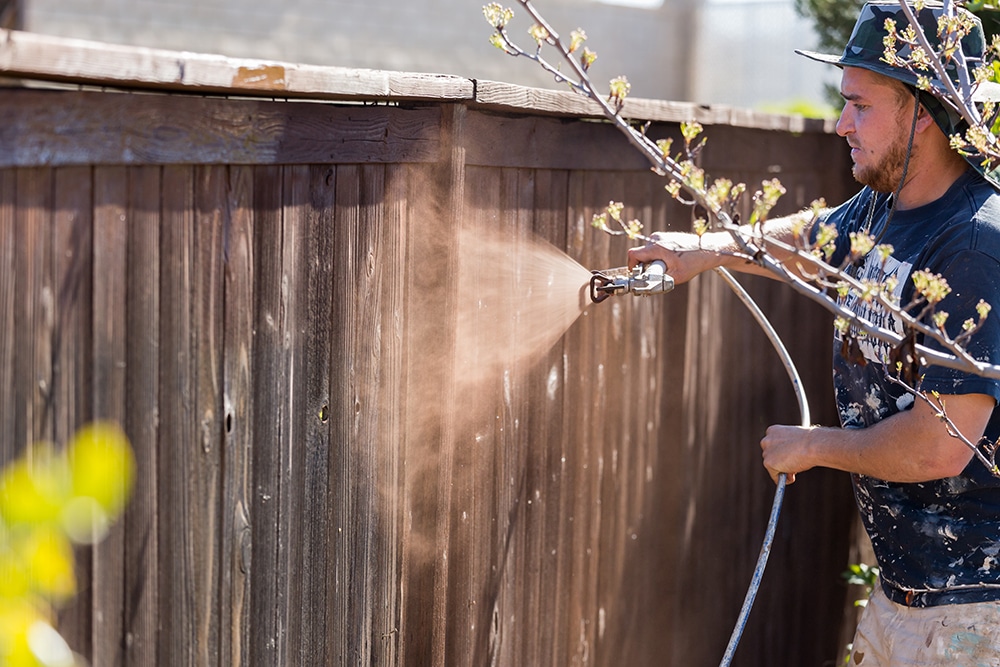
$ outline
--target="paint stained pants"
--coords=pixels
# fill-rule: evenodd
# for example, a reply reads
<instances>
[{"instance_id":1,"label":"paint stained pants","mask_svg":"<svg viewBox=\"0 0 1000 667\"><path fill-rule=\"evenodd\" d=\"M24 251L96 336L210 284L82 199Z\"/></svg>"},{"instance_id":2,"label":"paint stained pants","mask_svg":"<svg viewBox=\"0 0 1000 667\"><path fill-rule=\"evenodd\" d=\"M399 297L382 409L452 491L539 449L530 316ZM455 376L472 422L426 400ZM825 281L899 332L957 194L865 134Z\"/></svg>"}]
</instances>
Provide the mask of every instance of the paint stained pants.
<instances>
[{"instance_id":1,"label":"paint stained pants","mask_svg":"<svg viewBox=\"0 0 1000 667\"><path fill-rule=\"evenodd\" d=\"M949 605L927 608L909 608L888 600L879 585L869 601L855 635L849 665L867 667L1000 667L1000 602Z\"/></svg>"}]
</instances>

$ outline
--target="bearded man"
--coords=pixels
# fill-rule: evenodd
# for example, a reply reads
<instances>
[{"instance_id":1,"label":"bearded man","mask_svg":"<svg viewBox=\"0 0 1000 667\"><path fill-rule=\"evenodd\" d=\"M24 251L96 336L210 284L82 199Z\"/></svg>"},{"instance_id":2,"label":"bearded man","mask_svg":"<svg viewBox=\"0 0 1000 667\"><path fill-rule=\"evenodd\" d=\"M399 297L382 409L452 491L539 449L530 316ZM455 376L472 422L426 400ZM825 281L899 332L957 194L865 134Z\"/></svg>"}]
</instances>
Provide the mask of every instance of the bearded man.
<instances>
[{"instance_id":1,"label":"bearded man","mask_svg":"<svg viewBox=\"0 0 1000 667\"><path fill-rule=\"evenodd\" d=\"M819 466L851 472L857 503L878 561L881 578L855 635L850 664L863 666L1000 665L1000 480L975 458L970 447L950 434L932 408L900 383L889 346L875 339L834 331L834 379L840 427L770 426L761 442L764 466L775 481L783 473L791 484L800 473ZM1000 199L996 178L976 159L967 159L952 150L949 136L963 130L963 121L930 93L918 90L916 74L884 61L886 17L902 29L908 22L897 1L865 4L843 55L800 54L842 67L841 93L845 102L836 130L850 146L854 177L865 186L854 198L820 215L818 222L837 227L837 249L829 263L837 267L848 255L851 232L868 233L893 249L887 260L875 250L851 269L859 279L894 285L900 304L912 303L914 271L925 270L945 277L952 290L938 308L949 313L946 328L953 338L966 318L978 320L977 307L981 300L1000 308ZM954 426L972 442L1000 440L1000 382L938 366L919 367L919 391L938 393ZM715 266L771 275L760 267L735 256L737 249L728 231L705 234L659 233L649 244L629 251L629 267L661 258L678 285ZM974 358L1000 365L1000 309L996 307L965 347ZM902 334L904 326L892 313L856 297L845 297L843 305L869 320ZM917 15L927 37L937 43L937 22L944 8L928 3ZM983 56L984 40L977 18L974 28L961 45L971 63ZM792 244L793 223L791 218L768 221L766 236ZM768 249L792 271L802 271L790 255L773 245ZM858 345L861 355L842 355L845 342ZM916 341L933 348L933 340Z\"/></svg>"}]
</instances>

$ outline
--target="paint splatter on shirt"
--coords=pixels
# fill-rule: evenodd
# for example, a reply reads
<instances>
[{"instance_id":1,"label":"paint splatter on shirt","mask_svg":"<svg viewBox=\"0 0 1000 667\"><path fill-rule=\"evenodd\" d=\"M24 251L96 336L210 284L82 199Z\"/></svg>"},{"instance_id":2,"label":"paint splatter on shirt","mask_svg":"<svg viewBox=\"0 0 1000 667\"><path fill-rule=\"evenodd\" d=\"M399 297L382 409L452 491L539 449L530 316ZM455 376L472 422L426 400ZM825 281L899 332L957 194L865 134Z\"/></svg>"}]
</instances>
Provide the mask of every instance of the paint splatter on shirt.
<instances>
[{"instance_id":1,"label":"paint splatter on shirt","mask_svg":"<svg viewBox=\"0 0 1000 667\"><path fill-rule=\"evenodd\" d=\"M974 457L960 476L921 483L894 483L856 474L852 476L858 506L878 559L883 588L891 600L914 607L1000 599L1000 480ZM945 327L953 337L967 318L979 319L975 308L981 298L994 307L984 326L965 347L977 359L1000 365L1000 195L974 172L968 171L937 201L915 209L895 211L881 243L894 247L890 257L884 262L877 252L870 253L855 274L861 278L883 281L894 276L898 281L895 294L903 305L911 303L914 292L911 277L914 269L927 269L946 278L952 290L938 308L950 314ZM890 346L866 336L857 340L863 361L856 355L844 355L840 333L834 334L834 384L842 427L863 428L913 406L915 397L886 376ZM866 189L824 218L838 227L838 249L830 263L837 265L847 256L850 232L866 229L869 219L874 233L883 227L887 218L889 197ZM1000 382L937 366L920 366L921 390L950 394L983 393L1000 400ZM902 325L889 313L853 297L843 304L880 327L902 333ZM1000 436L1000 408L994 411L984 436L994 443ZM934 348L932 341L917 340Z\"/></svg>"}]
</instances>

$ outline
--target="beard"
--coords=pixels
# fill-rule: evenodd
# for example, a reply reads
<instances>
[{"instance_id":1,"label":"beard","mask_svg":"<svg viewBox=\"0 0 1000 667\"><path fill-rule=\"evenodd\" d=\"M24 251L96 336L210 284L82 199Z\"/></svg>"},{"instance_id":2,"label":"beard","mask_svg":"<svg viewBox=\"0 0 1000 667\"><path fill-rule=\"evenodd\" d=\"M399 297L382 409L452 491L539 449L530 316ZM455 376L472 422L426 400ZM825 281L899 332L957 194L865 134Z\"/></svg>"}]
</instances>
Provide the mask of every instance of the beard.
<instances>
[{"instance_id":1,"label":"beard","mask_svg":"<svg viewBox=\"0 0 1000 667\"><path fill-rule=\"evenodd\" d=\"M892 193L898 188L902 177L907 158L907 140L901 136L897 136L875 164L867 166L854 165L852 172L855 178L859 183L869 186L872 190L882 193Z\"/></svg>"}]
</instances>

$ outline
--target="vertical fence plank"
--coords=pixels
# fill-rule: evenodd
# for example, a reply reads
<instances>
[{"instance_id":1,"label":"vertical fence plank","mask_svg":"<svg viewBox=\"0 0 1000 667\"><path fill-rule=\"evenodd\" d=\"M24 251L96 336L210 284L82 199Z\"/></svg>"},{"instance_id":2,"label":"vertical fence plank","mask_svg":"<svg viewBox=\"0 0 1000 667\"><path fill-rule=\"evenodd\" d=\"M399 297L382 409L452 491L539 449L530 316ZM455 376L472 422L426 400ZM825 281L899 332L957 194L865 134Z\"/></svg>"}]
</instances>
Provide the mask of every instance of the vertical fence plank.
<instances>
[{"instance_id":1,"label":"vertical fence plank","mask_svg":"<svg viewBox=\"0 0 1000 667\"><path fill-rule=\"evenodd\" d=\"M557 412L561 420L558 439L560 493L558 497L557 525L554 529L554 550L556 555L552 588L555 599L552 612L554 632L548 649L550 664L570 665L572 644L577 627L571 627L571 605L574 588L573 566L578 550L573 541L575 529L574 497L577 493L578 447L579 440L576 427L579 418L588 408L578 403L580 390L577 365L581 363L577 355L564 354L561 371L566 390L562 395L563 409ZM582 225L585 212L581 210L583 196L583 184L579 173L569 173L566 190L565 247L567 253L578 261L584 261ZM585 350L580 343L586 320L582 320L565 335L566 350Z\"/></svg>"},{"instance_id":2,"label":"vertical fence plank","mask_svg":"<svg viewBox=\"0 0 1000 667\"><path fill-rule=\"evenodd\" d=\"M621 457L616 499L630 521L621 528L627 531L626 548L616 560L616 581L609 581L601 595L606 611L606 635L597 656L597 664L610 664L617 660L632 664L657 664L663 660L665 646L685 643L683 620L672 615L677 597L673 579L683 534L681 521L686 499L679 491L686 472L677 462L680 438L679 399L683 378L685 287L666 295L647 299L629 299L624 316L623 360L629 370L622 389L630 394L622 401L627 407L615 425L631 454ZM629 218L633 212L644 224L646 233L666 228L677 219L666 216L665 205L671 201L662 189L662 180L651 175L626 183L625 203L640 202L638 207L630 206ZM611 257L612 263L623 263L623 256Z\"/></svg>"},{"instance_id":3,"label":"vertical fence plank","mask_svg":"<svg viewBox=\"0 0 1000 667\"><path fill-rule=\"evenodd\" d=\"M361 511L354 506L359 501L354 491L354 467L357 463L354 450L356 433L356 412L361 409L354 385L355 363L362 364L363 360L354 359L349 330L357 324L358 291L352 287L359 274L356 257L359 253L360 216L359 169L356 165L339 166L336 175L335 254L334 265L338 274L346 277L345 282L352 285L351 294L339 293L333 303L332 323L337 344L333 354L331 376L331 444L330 474L332 533L332 551L331 576L336 607L331 632L334 665L344 666L364 661L361 651L358 625L363 617L367 601L356 587L358 571L364 567L356 558L358 521Z\"/></svg>"},{"instance_id":4,"label":"vertical fence plank","mask_svg":"<svg viewBox=\"0 0 1000 667\"><path fill-rule=\"evenodd\" d=\"M289 348L285 320L290 294L284 273L285 231L283 227L282 167L256 167L253 178L254 226L254 274L256 278L254 300L254 344L252 350L252 379L254 400L251 427L254 437L252 456L253 499L250 515L251 530L250 595L252 632L247 664L285 664L284 633L287 626L287 597L281 589L288 566L281 560L286 549L285 523L295 519L280 512L280 494L290 492L283 483L282 450L284 440L288 438Z\"/></svg>"},{"instance_id":5,"label":"vertical fence plank","mask_svg":"<svg viewBox=\"0 0 1000 667\"><path fill-rule=\"evenodd\" d=\"M515 664L519 658L520 648L526 642L530 631L525 622L532 603L538 604L529 594L538 572L536 564L528 560L528 535L536 518L531 512L535 499L527 482L539 459L535 452L547 444L532 437L530 411L534 377L545 370L536 363L546 350L525 348L535 328L542 328L545 323L533 321L531 299L545 297L534 292L545 287L534 278L548 267L536 266L535 242L531 235L536 195L535 172L527 169L504 170L501 194L505 215L505 234L514 249L514 272L509 294L522 295L507 342L512 363L504 382L503 404L503 446L499 451L499 486L496 507L496 529L497 548L491 566L493 575L487 599L490 631L488 660L495 664Z\"/></svg>"},{"instance_id":6,"label":"vertical fence plank","mask_svg":"<svg viewBox=\"0 0 1000 667\"><path fill-rule=\"evenodd\" d=\"M225 230L230 227L228 200L229 168L223 164L195 168L195 212L193 246L192 320L196 335L193 340L194 414L198 428L194 464L187 470L189 492L193 491L193 501L189 506L190 533L194 539L189 572L185 576L192 581L199 662L203 665L218 660L223 631L220 625L220 572L222 565L221 491L224 419L223 382L222 378L223 354Z\"/></svg>"},{"instance_id":7,"label":"vertical fence plank","mask_svg":"<svg viewBox=\"0 0 1000 667\"><path fill-rule=\"evenodd\" d=\"M52 204L52 169L31 168L17 171L18 208L15 225L15 247L19 249L15 262L15 295L14 322L24 323L15 330L14 347L17 351L14 362L15 408L12 433L15 450L21 452L32 442L43 439L51 439L52 433L44 418L47 401L47 388L51 375L52 286L51 281L51 239L48 234Z\"/></svg>"},{"instance_id":8,"label":"vertical fence plank","mask_svg":"<svg viewBox=\"0 0 1000 667\"><path fill-rule=\"evenodd\" d=\"M93 415L91 378L93 374L92 358L93 342L93 212L92 207L93 189L92 170L88 167L56 168L54 186L55 206L52 231L56 319L53 346L53 402L54 438L57 443L67 443L77 427Z\"/></svg>"},{"instance_id":9,"label":"vertical fence plank","mask_svg":"<svg viewBox=\"0 0 1000 667\"><path fill-rule=\"evenodd\" d=\"M539 459L528 466L526 486L531 505L524 511L530 519L525 568L536 572L526 598L526 610L522 617L527 637L522 645L521 659L512 662L518 664L549 664L561 633L555 621L557 601L565 595L558 572L565 555L561 552L559 538L565 517L559 510L564 491L563 474L566 460L564 446L566 442L560 435L567 388L564 368L565 342L561 340L538 362L542 372L536 377L532 387L527 427L532 435L531 454ZM537 170L536 175L534 229L537 235L561 249L566 248L567 228L567 202L569 173L565 171Z\"/></svg>"},{"instance_id":10,"label":"vertical fence plank","mask_svg":"<svg viewBox=\"0 0 1000 667\"><path fill-rule=\"evenodd\" d=\"M282 435L279 448L280 468L278 503L280 539L277 576L278 594L283 599L282 642L283 664L300 665L303 651L303 622L309 615L305 609L304 560L299 553L307 530L306 524L315 519L307 514L305 493L302 487L306 480L305 455L307 448L307 403L304 395L308 371L304 361L310 324L307 314L309 306L308 277L312 267L302 262L308 252L309 170L305 165L286 165L282 172L282 286L288 292L282 319L284 349L288 364L287 395L280 398L287 405L287 429Z\"/></svg>"},{"instance_id":11,"label":"vertical fence plank","mask_svg":"<svg viewBox=\"0 0 1000 667\"><path fill-rule=\"evenodd\" d=\"M286 226L294 218L298 242L292 282L299 297L295 305L295 342L292 358L292 431L295 435L292 456L295 494L293 516L299 517L293 543L298 544L292 570L297 589L289 602L296 613L288 641L296 652L291 662L298 665L330 664L328 631L331 606L328 597L327 576L331 543L330 473L331 427L331 360L335 343L332 333L331 311L333 302L354 294L334 277L336 168L319 165L289 168L287 181ZM366 519L356 517L356 523L365 523Z\"/></svg>"},{"instance_id":12,"label":"vertical fence plank","mask_svg":"<svg viewBox=\"0 0 1000 667\"><path fill-rule=\"evenodd\" d=\"M224 239L225 259L224 290L223 391L224 465L222 473L222 535L220 611L220 665L239 667L250 664L251 621L250 592L252 535L250 514L253 500L251 460L254 440L253 419L255 402L251 366L254 351L255 249L253 171L250 166L230 167L228 194L229 225Z\"/></svg>"},{"instance_id":13,"label":"vertical fence plank","mask_svg":"<svg viewBox=\"0 0 1000 667\"><path fill-rule=\"evenodd\" d=\"M218 607L220 558L220 483L222 420L222 314L223 230L225 226L227 167L188 168L168 166L163 173L163 222L161 240L160 337L161 349L159 374L161 411L158 505L174 508L165 514L159 542L163 588L159 601L162 630L156 650L164 664L206 664L218 658L220 635Z\"/></svg>"},{"instance_id":14,"label":"vertical fence plank","mask_svg":"<svg viewBox=\"0 0 1000 667\"><path fill-rule=\"evenodd\" d=\"M383 431L376 457L375 477L378 481L376 550L377 564L374 571L372 593L373 603L371 611L373 618L372 636L373 648L372 664L386 667L400 663L404 657L399 653L400 593L403 583L400 577L402 528L404 519L401 477L405 437L405 390L406 374L405 357L406 291L407 281L405 269L409 234L407 214L410 202L410 167L406 165L386 165L383 219L378 238L380 252L376 260L381 279L380 340L383 379L378 388L377 404L397 407L380 412Z\"/></svg>"},{"instance_id":15,"label":"vertical fence plank","mask_svg":"<svg viewBox=\"0 0 1000 667\"><path fill-rule=\"evenodd\" d=\"M17 276L15 260L19 254L16 243L17 183L17 172L9 169L0 170L0 268L0 319L0 423L5 425L8 434L0 440L0 465L15 457L17 450L17 432L15 415L17 408L17 394L18 388L15 384L15 345L17 328L15 318L15 300Z\"/></svg>"},{"instance_id":16,"label":"vertical fence plank","mask_svg":"<svg viewBox=\"0 0 1000 667\"><path fill-rule=\"evenodd\" d=\"M174 508L164 514L159 546L161 560L160 633L157 652L164 664L208 664L217 658L219 643L218 589L219 551L219 490L221 439L221 305L223 205L225 201L226 167L200 170L168 166L163 173L163 233L161 239L161 360L160 373L161 429L159 505Z\"/></svg>"},{"instance_id":17,"label":"vertical fence plank","mask_svg":"<svg viewBox=\"0 0 1000 667\"><path fill-rule=\"evenodd\" d=\"M55 441L65 446L76 428L93 417L93 389L91 382L94 367L92 311L93 231L93 191L92 170L86 167L57 169L54 173L54 211L52 225L53 278L56 317L53 335L53 366L51 411ZM75 651L89 656L92 643L91 631L93 610L92 548L79 548L77 552L78 587L82 593L60 613L60 628Z\"/></svg>"},{"instance_id":18,"label":"vertical fence plank","mask_svg":"<svg viewBox=\"0 0 1000 667\"><path fill-rule=\"evenodd\" d=\"M94 308L93 351L94 362L92 393L94 418L123 424L125 415L127 244L129 222L126 215L127 209L128 183L125 167L95 168L94 175ZM124 529L119 522L112 529L108 536L93 547L93 659L96 664L123 665L123 619L122 606L124 602Z\"/></svg>"},{"instance_id":19,"label":"vertical fence plank","mask_svg":"<svg viewBox=\"0 0 1000 667\"><path fill-rule=\"evenodd\" d=\"M650 334L642 328L652 313L665 306L665 297L639 299L628 297L593 306L593 314L610 314L602 347L605 351L604 370L606 403L601 411L602 430L597 437L604 444L602 461L604 473L600 486L601 528L597 598L595 662L601 664L623 657L629 643L621 620L634 603L631 591L627 589L630 572L629 562L639 539L646 539L639 526L645 489L645 454L657 444L648 440L646 420L656 420L656 414L648 409L656 404L658 369L653 360L648 358L654 348L648 338L649 347L642 338ZM637 220L650 225L655 194L649 190L649 178L635 177L624 181L613 179L611 197L625 203L624 220ZM626 261L625 249L629 245L617 240L610 242L605 266L623 266Z\"/></svg>"},{"instance_id":20,"label":"vertical fence plank","mask_svg":"<svg viewBox=\"0 0 1000 667\"><path fill-rule=\"evenodd\" d=\"M448 627L448 552L451 523L450 486L455 467L453 453L454 426L452 420L456 396L452 382L455 311L454 285L457 278L457 248L455 228L463 216L465 161L463 134L465 108L455 105L442 110L443 159L440 164L419 171L411 183L408 223L412 230L407 237L406 279L408 287L406 298L405 474L403 492L406 520L402 536L400 654L413 663L437 667L447 664L445 644Z\"/></svg>"},{"instance_id":21,"label":"vertical fence plank","mask_svg":"<svg viewBox=\"0 0 1000 667\"><path fill-rule=\"evenodd\" d=\"M391 236L387 231L383 207L386 197L386 173L384 165L362 165L360 173L360 235L355 250L359 303L364 305L356 314L351 334L353 367L351 375L352 393L356 399L352 455L358 458L357 483L353 485L359 501L359 508L369 522L360 542L366 549L356 554L363 564L359 598L364 600L364 621L359 625L361 633L358 639L365 647L360 656L369 664L376 660L379 643L374 623L376 612L385 592L376 586L380 579L378 550L382 543L383 523L379 515L380 497L388 482L380 465L380 450L386 447L392 434L390 411L384 409L386 396L392 395L386 384L394 378L387 373L388 355L395 350L387 344L391 334L394 316L391 290L386 289L387 283L391 285L399 268L391 263L393 250L384 246Z\"/></svg>"},{"instance_id":22,"label":"vertical fence plank","mask_svg":"<svg viewBox=\"0 0 1000 667\"><path fill-rule=\"evenodd\" d=\"M567 552L568 598L563 630L566 634L566 664L588 664L593 658L597 628L596 583L599 532L602 513L598 492L604 471L602 441L598 433L608 398L605 369L601 355L612 312L607 309L591 309L568 337L568 343L580 352L575 357L575 366L570 367L567 381L572 389L567 395L570 406L565 427L568 435L567 470L571 490L566 519L571 526ZM608 266L607 238L595 235L589 223L601 204L612 199L621 201L620 190L614 187L615 175L588 173L575 175L571 183L569 233L568 242L571 255L587 268L600 268Z\"/></svg>"},{"instance_id":23,"label":"vertical fence plank","mask_svg":"<svg viewBox=\"0 0 1000 667\"><path fill-rule=\"evenodd\" d=\"M336 236L338 274L345 276L354 293L348 297L339 291L334 306L335 336L340 342L336 354L332 394L336 407L331 436L336 448L331 464L335 534L333 533L338 601L352 600L335 632L343 648L337 659L338 664L371 663L377 644L372 621L382 592L376 590L379 535L382 526L376 515L384 481L379 474L379 448L386 445L382 398L385 393L381 371L384 360L383 338L393 327L393 314L386 312L381 282L392 279L396 268L382 261L383 221L380 208L385 196L385 174L383 166L340 166L337 171ZM360 515L365 521L353 520Z\"/></svg>"},{"instance_id":24,"label":"vertical fence plank","mask_svg":"<svg viewBox=\"0 0 1000 667\"><path fill-rule=\"evenodd\" d=\"M495 577L490 562L497 551L495 504L498 471L496 457L503 444L500 417L504 368L498 362L505 357L489 347L503 342L511 320L503 317L502 308L492 296L498 280L510 279L491 270L496 261L481 261L471 248L480 243L494 256L506 252L511 260L510 249L499 246L498 229L501 223L500 181L497 172L469 165L465 171L466 194L478 204L465 207L465 214L457 221L461 239L456 287L458 327L450 354L454 357L455 375L449 379L461 401L461 412L456 413L454 439L452 443L454 465L450 483L450 537L448 547L448 613L450 620L446 637L446 654L448 664L487 663L492 602L489 598L490 581Z\"/></svg>"},{"instance_id":25,"label":"vertical fence plank","mask_svg":"<svg viewBox=\"0 0 1000 667\"><path fill-rule=\"evenodd\" d=\"M123 424L132 444L136 460L136 472L133 493L125 513L124 617L126 622L124 640L125 664L137 666L157 664L158 599L160 590L158 533L160 508L156 503L159 480L157 461L159 416L160 328L160 296L161 170L157 167L137 167L129 170L129 193L126 294L125 394L127 407Z\"/></svg>"},{"instance_id":26,"label":"vertical fence plank","mask_svg":"<svg viewBox=\"0 0 1000 667\"><path fill-rule=\"evenodd\" d=\"M196 617L193 583L187 571L195 549L187 520L191 503L197 502L188 489L187 470L197 456L198 443L191 372L193 350L191 342L193 325L190 300L193 267L194 189L192 168L164 167L162 178L162 214L160 246L160 354L159 358L160 440L156 465L158 473L156 506L171 509L160 516L158 542L160 588L158 592L159 632L157 639L157 655L162 664L191 665L197 662L197 639L194 624Z\"/></svg>"}]
</instances>

